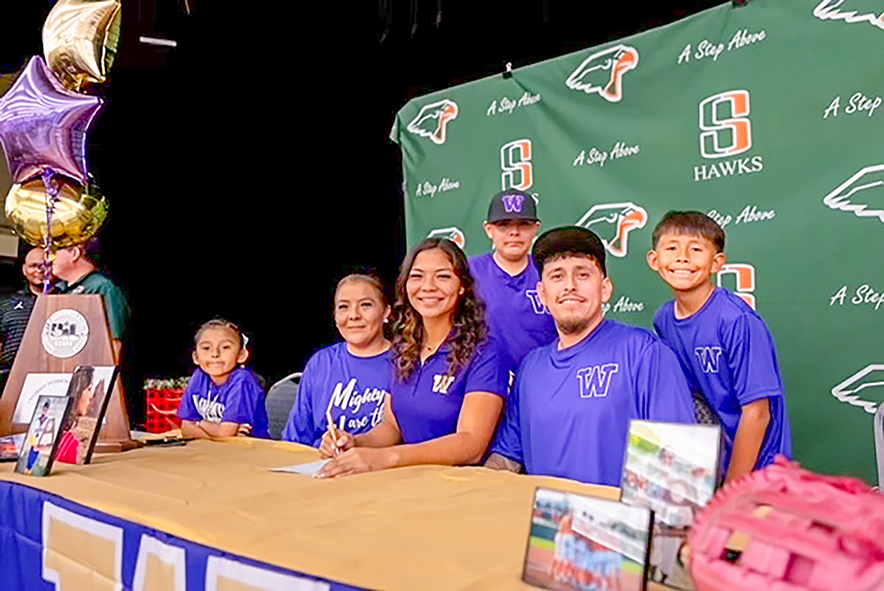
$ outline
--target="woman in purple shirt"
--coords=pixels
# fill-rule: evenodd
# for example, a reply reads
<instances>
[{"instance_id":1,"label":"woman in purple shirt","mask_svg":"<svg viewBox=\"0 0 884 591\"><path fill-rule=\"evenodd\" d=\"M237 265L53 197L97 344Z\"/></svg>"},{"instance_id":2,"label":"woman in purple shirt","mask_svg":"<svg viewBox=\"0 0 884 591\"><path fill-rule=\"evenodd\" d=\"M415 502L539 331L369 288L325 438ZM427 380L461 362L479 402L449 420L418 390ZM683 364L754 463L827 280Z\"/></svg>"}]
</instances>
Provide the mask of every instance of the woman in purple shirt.
<instances>
[{"instance_id":1,"label":"woman in purple shirt","mask_svg":"<svg viewBox=\"0 0 884 591\"><path fill-rule=\"evenodd\" d=\"M464 253L448 239L430 238L423 241L405 259L397 282L396 321L392 346L394 374L382 421L367 433L354 436L338 430L323 436L320 452L323 457L332 458L319 473L319 477L333 477L400 466L424 464L460 465L480 463L494 432L507 393L510 364L507 358L487 335L483 302L477 297Z\"/></svg>"}]
</instances>

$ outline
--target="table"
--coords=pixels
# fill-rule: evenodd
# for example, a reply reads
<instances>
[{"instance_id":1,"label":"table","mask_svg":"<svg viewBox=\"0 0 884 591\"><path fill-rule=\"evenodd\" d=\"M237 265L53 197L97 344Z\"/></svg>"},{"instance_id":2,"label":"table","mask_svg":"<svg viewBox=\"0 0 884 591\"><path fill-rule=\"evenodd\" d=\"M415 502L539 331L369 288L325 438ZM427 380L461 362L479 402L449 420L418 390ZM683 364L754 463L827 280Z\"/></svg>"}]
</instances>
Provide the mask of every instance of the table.
<instances>
[{"instance_id":1,"label":"table","mask_svg":"<svg viewBox=\"0 0 884 591\"><path fill-rule=\"evenodd\" d=\"M86 519L78 527L99 531L113 545L113 535L97 522L122 527L119 574L91 584L91 589L114 588L112 577L122 577L123 588L147 588L145 581L173 581L177 572L187 572L187 588L253 589L257 571L265 572L266 588L289 588L320 589L374 588L383 589L534 589L520 580L535 487L542 486L616 499L617 490L554 478L525 476L473 467L420 466L359 475L336 480L319 480L299 475L269 472L268 468L316 461L317 451L293 443L236 438L216 441L193 441L182 447L148 448L96 457L90 466L56 465L48 478L34 478L13 474L11 463L0 467L0 493L6 508L24 498L43 497L42 529L57 515L78 514ZM96 557L74 557L75 550L42 549L44 579L47 559L64 564L79 561L116 572ZM25 519L0 515L3 572L9 559L10 522Z\"/></svg>"}]
</instances>

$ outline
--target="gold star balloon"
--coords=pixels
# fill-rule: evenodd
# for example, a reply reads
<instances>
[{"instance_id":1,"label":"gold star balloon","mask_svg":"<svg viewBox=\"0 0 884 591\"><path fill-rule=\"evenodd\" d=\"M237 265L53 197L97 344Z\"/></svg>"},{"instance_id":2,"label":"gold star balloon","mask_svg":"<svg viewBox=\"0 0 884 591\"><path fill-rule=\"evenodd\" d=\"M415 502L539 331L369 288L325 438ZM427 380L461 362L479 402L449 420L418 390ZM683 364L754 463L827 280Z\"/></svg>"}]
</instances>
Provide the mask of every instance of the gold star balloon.
<instances>
[{"instance_id":1,"label":"gold star balloon","mask_svg":"<svg viewBox=\"0 0 884 591\"><path fill-rule=\"evenodd\" d=\"M121 0L58 0L48 15L43 28L43 45L46 62L58 79L67 89L80 92L92 85L104 83L115 56L119 39Z\"/></svg>"},{"instance_id":2,"label":"gold star balloon","mask_svg":"<svg viewBox=\"0 0 884 591\"><path fill-rule=\"evenodd\" d=\"M97 234L107 215L108 209L106 199L95 191L71 180L56 176L52 182L57 190L57 195L53 196L54 191L48 191L45 182L39 177L24 183L13 185L6 199L5 212L16 233L32 245L47 247L47 235L51 240L51 248L65 248L84 242ZM47 207L51 203L50 224L51 232L47 232Z\"/></svg>"}]
</instances>

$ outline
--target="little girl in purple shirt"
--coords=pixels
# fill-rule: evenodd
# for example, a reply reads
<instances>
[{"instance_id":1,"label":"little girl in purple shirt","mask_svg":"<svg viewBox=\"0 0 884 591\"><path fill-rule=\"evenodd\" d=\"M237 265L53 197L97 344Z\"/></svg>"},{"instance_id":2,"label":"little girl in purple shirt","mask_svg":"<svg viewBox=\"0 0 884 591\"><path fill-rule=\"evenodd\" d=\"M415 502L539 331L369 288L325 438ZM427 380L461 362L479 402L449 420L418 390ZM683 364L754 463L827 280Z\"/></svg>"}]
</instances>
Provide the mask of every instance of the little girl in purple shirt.
<instances>
[{"instance_id":1,"label":"little girl in purple shirt","mask_svg":"<svg viewBox=\"0 0 884 591\"><path fill-rule=\"evenodd\" d=\"M210 438L243 435L265 438L269 436L263 389L252 372L241 365L250 357L241 330L234 324L225 320L215 319L203 324L195 336L195 349L192 355L193 361L198 367L191 377L177 413L182 420L182 435L187 438Z\"/></svg>"}]
</instances>

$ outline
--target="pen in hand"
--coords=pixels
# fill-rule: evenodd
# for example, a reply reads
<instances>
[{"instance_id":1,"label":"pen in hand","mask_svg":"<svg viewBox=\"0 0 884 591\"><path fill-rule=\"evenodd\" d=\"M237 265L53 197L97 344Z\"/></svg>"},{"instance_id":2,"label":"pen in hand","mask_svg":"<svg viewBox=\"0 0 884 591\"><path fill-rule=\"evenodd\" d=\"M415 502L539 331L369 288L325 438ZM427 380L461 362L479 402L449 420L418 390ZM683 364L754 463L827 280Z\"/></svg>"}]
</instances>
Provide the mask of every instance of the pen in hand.
<instances>
[{"instance_id":1,"label":"pen in hand","mask_svg":"<svg viewBox=\"0 0 884 591\"><path fill-rule=\"evenodd\" d=\"M336 456L340 454L340 450L338 447L338 442L339 434L334 424L330 409L326 411L327 424L328 430L332 437L335 451L334 454Z\"/></svg>"}]
</instances>

